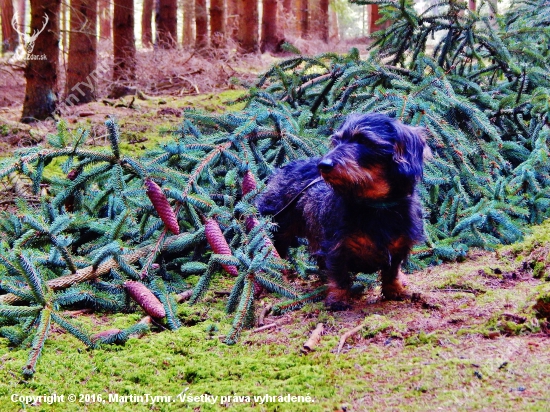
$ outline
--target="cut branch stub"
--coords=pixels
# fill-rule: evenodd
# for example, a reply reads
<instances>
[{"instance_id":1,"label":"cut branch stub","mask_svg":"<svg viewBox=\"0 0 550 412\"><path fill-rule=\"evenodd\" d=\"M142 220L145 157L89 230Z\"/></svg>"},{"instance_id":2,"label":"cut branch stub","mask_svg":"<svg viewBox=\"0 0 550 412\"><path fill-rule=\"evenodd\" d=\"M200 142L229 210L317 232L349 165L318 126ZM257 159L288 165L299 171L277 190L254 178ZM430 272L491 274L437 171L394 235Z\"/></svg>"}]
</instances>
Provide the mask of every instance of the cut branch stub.
<instances>
[{"instance_id":1,"label":"cut branch stub","mask_svg":"<svg viewBox=\"0 0 550 412\"><path fill-rule=\"evenodd\" d=\"M167 229L171 231L175 235L179 234L179 227L176 215L174 212L160 186L150 179L148 177L145 181L147 191L146 193L162 221L163 221Z\"/></svg>"},{"instance_id":2,"label":"cut branch stub","mask_svg":"<svg viewBox=\"0 0 550 412\"><path fill-rule=\"evenodd\" d=\"M146 286L139 282L133 281L126 281L124 285L130 297L138 303L148 315L154 318L164 318L166 314L164 307L158 299Z\"/></svg>"},{"instance_id":3,"label":"cut branch stub","mask_svg":"<svg viewBox=\"0 0 550 412\"><path fill-rule=\"evenodd\" d=\"M123 331L117 328L113 329L106 330L95 334L90 337L92 342L97 342L98 340L102 340L118 334L122 332Z\"/></svg>"},{"instance_id":4,"label":"cut branch stub","mask_svg":"<svg viewBox=\"0 0 550 412\"><path fill-rule=\"evenodd\" d=\"M232 256L231 250L216 220L212 218L206 219L205 228L205 235L207 239L208 243L215 254L225 255ZM236 267L232 265L228 265L222 264L223 269L228 273L233 276L238 277L238 271Z\"/></svg>"}]
</instances>

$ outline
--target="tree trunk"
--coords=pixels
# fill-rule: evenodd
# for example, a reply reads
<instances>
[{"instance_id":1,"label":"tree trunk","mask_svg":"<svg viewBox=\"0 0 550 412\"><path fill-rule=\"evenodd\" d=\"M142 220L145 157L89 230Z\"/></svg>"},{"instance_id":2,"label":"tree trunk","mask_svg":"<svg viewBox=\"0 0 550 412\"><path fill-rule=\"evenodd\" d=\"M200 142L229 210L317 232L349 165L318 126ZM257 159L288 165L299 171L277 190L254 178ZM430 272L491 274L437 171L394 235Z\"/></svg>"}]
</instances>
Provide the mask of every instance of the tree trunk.
<instances>
[{"instance_id":1,"label":"tree trunk","mask_svg":"<svg viewBox=\"0 0 550 412\"><path fill-rule=\"evenodd\" d=\"M319 10L318 19L318 36L323 42L328 43L329 39L329 0L320 0L318 10Z\"/></svg>"},{"instance_id":2,"label":"tree trunk","mask_svg":"<svg viewBox=\"0 0 550 412\"><path fill-rule=\"evenodd\" d=\"M377 5L368 5L369 17L369 34L370 34L388 27L390 23L391 22L386 22L382 24L377 25L376 22L378 20L382 17L379 11L379 6Z\"/></svg>"},{"instance_id":3,"label":"tree trunk","mask_svg":"<svg viewBox=\"0 0 550 412\"><path fill-rule=\"evenodd\" d=\"M111 33L112 20L111 6L112 0L99 0L99 9L100 31L100 39L104 40L105 39L111 39Z\"/></svg>"},{"instance_id":4,"label":"tree trunk","mask_svg":"<svg viewBox=\"0 0 550 412\"><path fill-rule=\"evenodd\" d=\"M25 69L26 89L21 122L26 123L51 118L55 112L57 104L57 86L59 55L59 14L61 0L30 0L31 18L30 25L31 33L40 33L36 37L32 53L37 59L29 59ZM46 15L48 23L44 25Z\"/></svg>"},{"instance_id":5,"label":"tree trunk","mask_svg":"<svg viewBox=\"0 0 550 412\"><path fill-rule=\"evenodd\" d=\"M60 22L60 27L61 45L61 49L63 52L62 56L64 59L64 53L66 53L68 49L68 34L69 30L68 7L68 1L61 1ZM71 5L72 7L72 0Z\"/></svg>"},{"instance_id":6,"label":"tree trunk","mask_svg":"<svg viewBox=\"0 0 550 412\"><path fill-rule=\"evenodd\" d=\"M309 4L308 0L300 0L299 3L299 15L300 37L304 39L309 38L309 7L308 9Z\"/></svg>"},{"instance_id":7,"label":"tree trunk","mask_svg":"<svg viewBox=\"0 0 550 412\"><path fill-rule=\"evenodd\" d=\"M226 25L225 6L225 0L210 0L210 35L212 46L216 48L220 48L225 46Z\"/></svg>"},{"instance_id":8,"label":"tree trunk","mask_svg":"<svg viewBox=\"0 0 550 412\"><path fill-rule=\"evenodd\" d=\"M297 30L297 17L296 19L297 11L297 5L296 1L302 1L300 0L282 0L282 17L279 21L279 25L283 32L285 37L292 36L292 37L296 36Z\"/></svg>"},{"instance_id":9,"label":"tree trunk","mask_svg":"<svg viewBox=\"0 0 550 412\"><path fill-rule=\"evenodd\" d=\"M142 33L141 38L143 47L150 47L153 41L152 32L152 17L154 5L154 0L143 0L143 6L141 23L141 27Z\"/></svg>"},{"instance_id":10,"label":"tree trunk","mask_svg":"<svg viewBox=\"0 0 550 412\"><path fill-rule=\"evenodd\" d=\"M194 43L194 0L183 0L183 8L184 13L183 17L184 21L183 26L183 35L182 44L187 47L193 47Z\"/></svg>"},{"instance_id":11,"label":"tree trunk","mask_svg":"<svg viewBox=\"0 0 550 412\"><path fill-rule=\"evenodd\" d=\"M208 16L206 4L206 0L195 0L195 12L196 34L195 48L199 51L205 49L208 45Z\"/></svg>"},{"instance_id":12,"label":"tree trunk","mask_svg":"<svg viewBox=\"0 0 550 412\"><path fill-rule=\"evenodd\" d=\"M69 49L66 88L67 97L72 94L76 99L72 104L77 103L81 104L96 100L97 79L96 77L97 55L97 0L71 0Z\"/></svg>"},{"instance_id":13,"label":"tree trunk","mask_svg":"<svg viewBox=\"0 0 550 412\"><path fill-rule=\"evenodd\" d=\"M14 51L17 46L19 42L17 33L12 26L12 21L14 14L14 8L12 0L0 0L0 9L2 24L2 53ZM19 30L23 33L23 26L19 24Z\"/></svg>"},{"instance_id":14,"label":"tree trunk","mask_svg":"<svg viewBox=\"0 0 550 412\"><path fill-rule=\"evenodd\" d=\"M258 3L254 0L239 0L239 26L238 39L241 53L256 53L259 49L259 37L258 32L259 24Z\"/></svg>"},{"instance_id":15,"label":"tree trunk","mask_svg":"<svg viewBox=\"0 0 550 412\"><path fill-rule=\"evenodd\" d=\"M177 43L177 0L158 0L158 4L156 16L156 21L157 33L156 44L158 47L167 49L176 47Z\"/></svg>"},{"instance_id":16,"label":"tree trunk","mask_svg":"<svg viewBox=\"0 0 550 412\"><path fill-rule=\"evenodd\" d=\"M263 0L262 28L261 33L261 44L260 48L261 52L274 52L279 51L280 45L283 39L279 32L278 24L279 20L278 15L278 0Z\"/></svg>"},{"instance_id":17,"label":"tree trunk","mask_svg":"<svg viewBox=\"0 0 550 412\"><path fill-rule=\"evenodd\" d=\"M226 24L227 26L226 31L229 38L234 41L238 43L238 29L239 17L238 0L227 0L227 13Z\"/></svg>"},{"instance_id":18,"label":"tree trunk","mask_svg":"<svg viewBox=\"0 0 550 412\"><path fill-rule=\"evenodd\" d=\"M113 82L117 83L110 96L117 97L124 95L127 84L135 79L136 56L136 52L134 32L134 5L133 0L114 0L113 35L113 51L114 57Z\"/></svg>"}]
</instances>

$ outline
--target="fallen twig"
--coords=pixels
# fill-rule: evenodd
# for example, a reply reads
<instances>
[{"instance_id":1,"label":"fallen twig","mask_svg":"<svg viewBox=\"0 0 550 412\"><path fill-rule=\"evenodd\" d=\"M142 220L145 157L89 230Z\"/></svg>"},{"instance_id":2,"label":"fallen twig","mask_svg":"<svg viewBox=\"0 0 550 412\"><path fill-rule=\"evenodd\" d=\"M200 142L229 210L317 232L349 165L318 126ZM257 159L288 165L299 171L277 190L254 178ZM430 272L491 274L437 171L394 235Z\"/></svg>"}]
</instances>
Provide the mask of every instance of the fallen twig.
<instances>
[{"instance_id":1,"label":"fallen twig","mask_svg":"<svg viewBox=\"0 0 550 412\"><path fill-rule=\"evenodd\" d=\"M347 339L358 332L366 326L364 323L363 323L343 334L341 338L340 339L337 349L337 354L339 354L343 348Z\"/></svg>"},{"instance_id":2,"label":"fallen twig","mask_svg":"<svg viewBox=\"0 0 550 412\"><path fill-rule=\"evenodd\" d=\"M46 283L48 287L54 290L59 290L67 288L77 283L92 280L110 272L110 270L119 266L117 262L112 257L103 262L96 268L94 269L93 265L77 270L76 273L48 280ZM122 257L127 264L131 264L148 255L152 248L152 244L136 250L135 252L124 255ZM8 293L0 296L0 304L12 304L23 300L21 298L11 293ZM182 234L177 236L173 236L166 240L162 247L166 247L179 237L186 234Z\"/></svg>"},{"instance_id":3,"label":"fallen twig","mask_svg":"<svg viewBox=\"0 0 550 412\"><path fill-rule=\"evenodd\" d=\"M323 323L318 323L316 327L311 334L309 338L304 344L302 349L301 350L302 353L306 354L312 351L319 344L321 337L321 336L324 331L324 327Z\"/></svg>"},{"instance_id":4,"label":"fallen twig","mask_svg":"<svg viewBox=\"0 0 550 412\"><path fill-rule=\"evenodd\" d=\"M193 289L189 289L181 293L176 296L176 302L178 303L182 303L190 299L193 294Z\"/></svg>"},{"instance_id":5,"label":"fallen twig","mask_svg":"<svg viewBox=\"0 0 550 412\"><path fill-rule=\"evenodd\" d=\"M272 324L265 325L257 328L251 331L253 333L261 332L262 331L273 328L279 326L278 323L270 323Z\"/></svg>"},{"instance_id":6,"label":"fallen twig","mask_svg":"<svg viewBox=\"0 0 550 412\"><path fill-rule=\"evenodd\" d=\"M480 293L479 291L476 291L472 289L467 289L449 288L446 288L442 289L435 289L430 292L445 292L458 293L462 292L463 293L467 293L476 295Z\"/></svg>"},{"instance_id":7,"label":"fallen twig","mask_svg":"<svg viewBox=\"0 0 550 412\"><path fill-rule=\"evenodd\" d=\"M64 311L63 313L64 315L72 318L73 317L80 316L80 315L93 313L93 309L89 308L84 308L84 309L69 311Z\"/></svg>"}]
</instances>

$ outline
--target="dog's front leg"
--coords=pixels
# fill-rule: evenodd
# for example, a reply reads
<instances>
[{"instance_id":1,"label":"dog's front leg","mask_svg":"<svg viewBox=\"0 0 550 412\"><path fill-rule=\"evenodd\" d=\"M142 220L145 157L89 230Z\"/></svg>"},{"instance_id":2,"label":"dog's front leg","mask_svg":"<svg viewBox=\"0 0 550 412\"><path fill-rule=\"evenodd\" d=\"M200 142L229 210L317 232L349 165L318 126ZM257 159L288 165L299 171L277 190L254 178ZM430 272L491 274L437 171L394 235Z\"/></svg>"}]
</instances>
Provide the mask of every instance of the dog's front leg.
<instances>
[{"instance_id":1,"label":"dog's front leg","mask_svg":"<svg viewBox=\"0 0 550 412\"><path fill-rule=\"evenodd\" d=\"M382 294L386 300L403 300L410 297L403 284L402 279L403 276L400 269L402 260L392 259L392 264L381 270Z\"/></svg>"},{"instance_id":2,"label":"dog's front leg","mask_svg":"<svg viewBox=\"0 0 550 412\"><path fill-rule=\"evenodd\" d=\"M351 307L350 300L350 290L352 283L351 277L348 270L346 259L338 254L327 256L325 263L328 280L328 292L325 301L325 306L331 310L336 311L346 310Z\"/></svg>"}]
</instances>

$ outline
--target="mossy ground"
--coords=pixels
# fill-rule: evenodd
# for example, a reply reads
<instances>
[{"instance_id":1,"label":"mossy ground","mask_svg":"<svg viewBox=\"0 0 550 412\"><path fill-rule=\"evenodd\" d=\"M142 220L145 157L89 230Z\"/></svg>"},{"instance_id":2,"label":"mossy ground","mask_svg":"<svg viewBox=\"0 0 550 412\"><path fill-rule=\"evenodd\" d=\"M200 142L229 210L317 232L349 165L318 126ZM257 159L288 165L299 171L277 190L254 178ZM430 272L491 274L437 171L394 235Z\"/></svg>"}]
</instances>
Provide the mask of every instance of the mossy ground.
<instances>
[{"instance_id":1,"label":"mossy ground","mask_svg":"<svg viewBox=\"0 0 550 412\"><path fill-rule=\"evenodd\" d=\"M550 222L534 229L534 234L523 243L494 252L475 252L464 262L443 265L409 275L409 288L422 296L416 302L385 302L378 299L379 290L373 289L357 301L352 311L329 313L320 304L310 305L299 311L268 319L279 327L257 333L246 331L235 346L223 345L221 337L230 329L231 317L224 313L225 296L211 292L196 306L180 305L178 314L185 326L176 331L155 331L140 339L131 339L123 346L114 346L88 351L74 338L55 329L45 347L35 376L27 381L22 378L21 369L27 360L28 349L9 349L4 339L0 341L0 411L22 409L23 405L10 399L12 395L76 394L101 395L107 402L40 404L30 410L96 411L181 410L214 411L218 410L315 411L348 410L353 411L504 410L547 411L550 382L550 338L542 331L532 308L539 294L550 291L550 283L534 278L527 260L537 246L545 243L550 233ZM83 315L78 319L90 331L128 327L144 315L138 311L127 315ZM129 401L124 403L108 402L109 394L130 395L173 396L175 402L150 404ZM325 324L325 332L318 347L305 356L299 351L318 321ZM311 396L313 403L269 402L262 404L252 397L265 396ZM347 340L341 353L335 353L341 334L363 322L365 327ZM214 403L179 401L177 394L189 396L209 395L218 397ZM227 290L227 280L220 274L213 291ZM278 300L272 296L264 296L259 305ZM249 396L251 400L233 398L222 401L221 397Z\"/></svg>"},{"instance_id":2,"label":"mossy ground","mask_svg":"<svg viewBox=\"0 0 550 412\"><path fill-rule=\"evenodd\" d=\"M207 411L227 410L292 411L481 411L547 411L550 398L550 339L545 328L547 321L537 318L532 305L550 292L548 269L548 245L550 241L550 221L538 227L523 242L491 252L473 251L464 262L446 264L408 275L409 289L421 297L415 301L391 302L380 301L378 288L364 294L349 312L327 312L321 303L277 317L271 315L266 322L276 322L278 327L261 332L245 331L236 345L228 346L221 342L231 326L232 317L224 312L226 296L209 292L204 300L195 306L180 304L178 315L184 326L175 332L156 328L141 339L131 339L123 346L110 346L90 351L74 338L53 327L33 378L24 380L20 371L28 359L28 348L9 348L5 339L0 339L0 411L29 409L39 411L161 411L184 410ZM231 91L220 96L201 96L185 99L154 99L134 102L141 107L116 109L123 132L123 151L138 153L162 141L160 130L170 131L182 120L175 113L183 106L198 106L213 111L243 92ZM124 328L136 323L144 314L137 310L131 314L95 314L78 316L79 320L90 333L113 328ZM70 118L70 129L92 126L96 145L108 144L101 140L104 116L113 113L112 107L94 103L88 108L96 114L84 119L76 115ZM109 402L109 394L174 397L175 403L135 403L130 396L125 403ZM55 394L65 396L64 402L50 405L43 401L32 406L12 401L12 395L34 396ZM325 332L318 347L307 355L301 353L302 346L318 322L324 323ZM310 396L315 402L255 401L254 396ZM208 395L218 397L213 404L202 402L180 402L178 395L192 396ZM366 326L347 340L340 354L335 352L343 333L361 324ZM220 275L211 291L228 291L232 280ZM260 300L257 308L281 300L269 294ZM69 402L68 394L82 395L91 402ZM296 286L311 291L316 286L302 281ZM97 402L98 394L107 402Z\"/></svg>"}]
</instances>

